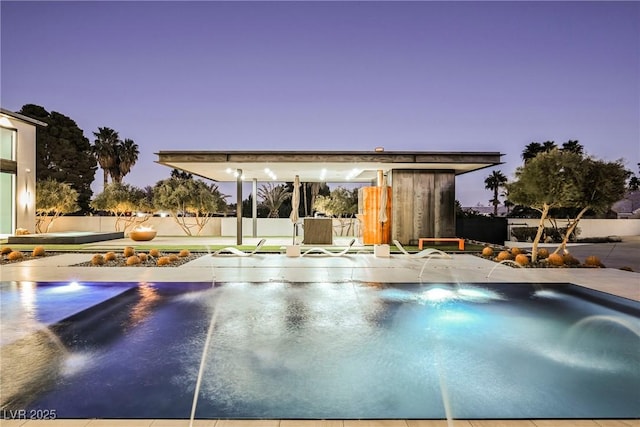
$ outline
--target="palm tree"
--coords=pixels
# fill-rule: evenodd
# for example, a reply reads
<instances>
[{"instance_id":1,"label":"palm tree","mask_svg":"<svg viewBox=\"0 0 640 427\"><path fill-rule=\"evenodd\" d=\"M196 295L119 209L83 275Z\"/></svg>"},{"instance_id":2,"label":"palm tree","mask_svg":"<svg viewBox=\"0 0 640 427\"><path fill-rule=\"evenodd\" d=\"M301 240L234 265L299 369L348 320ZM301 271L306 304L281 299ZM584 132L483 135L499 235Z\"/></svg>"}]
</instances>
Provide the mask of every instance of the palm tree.
<instances>
[{"instance_id":1,"label":"palm tree","mask_svg":"<svg viewBox=\"0 0 640 427\"><path fill-rule=\"evenodd\" d=\"M562 144L562 148L561 149L562 151L571 152L581 155L585 154L584 153L584 147L577 141L579 140L570 140Z\"/></svg>"},{"instance_id":2,"label":"palm tree","mask_svg":"<svg viewBox=\"0 0 640 427\"><path fill-rule=\"evenodd\" d=\"M130 172L132 167L138 159L139 153L138 145L132 139L126 139L116 146L116 164L111 171L112 178L116 183L121 183L124 176L125 176Z\"/></svg>"},{"instance_id":3,"label":"palm tree","mask_svg":"<svg viewBox=\"0 0 640 427\"><path fill-rule=\"evenodd\" d=\"M541 144L537 142L532 142L526 146L521 155L524 162L526 163L530 160L534 158L540 153L544 151Z\"/></svg>"},{"instance_id":4,"label":"palm tree","mask_svg":"<svg viewBox=\"0 0 640 427\"><path fill-rule=\"evenodd\" d=\"M505 175L500 171L493 171L492 174L485 179L485 188L493 191L494 196L491 202L494 207L494 216L497 216L497 210L500 203L498 196L499 189L507 183L507 179Z\"/></svg>"},{"instance_id":5,"label":"palm tree","mask_svg":"<svg viewBox=\"0 0 640 427\"><path fill-rule=\"evenodd\" d=\"M282 185L274 186L273 183L268 183L261 186L258 190L258 194L262 199L262 203L269 211L268 218L279 218L279 208L286 200L290 198L292 194L286 190L286 187Z\"/></svg>"},{"instance_id":6,"label":"palm tree","mask_svg":"<svg viewBox=\"0 0 640 427\"><path fill-rule=\"evenodd\" d=\"M543 152L549 152L558 147L554 141L545 141L542 145Z\"/></svg>"},{"instance_id":7,"label":"palm tree","mask_svg":"<svg viewBox=\"0 0 640 427\"><path fill-rule=\"evenodd\" d=\"M99 165L103 169L104 175L104 187L105 189L108 183L108 179L111 169L116 165L116 147L119 142L119 134L114 130L108 127L98 128L98 132L92 132L96 138L92 147L92 153Z\"/></svg>"}]
</instances>

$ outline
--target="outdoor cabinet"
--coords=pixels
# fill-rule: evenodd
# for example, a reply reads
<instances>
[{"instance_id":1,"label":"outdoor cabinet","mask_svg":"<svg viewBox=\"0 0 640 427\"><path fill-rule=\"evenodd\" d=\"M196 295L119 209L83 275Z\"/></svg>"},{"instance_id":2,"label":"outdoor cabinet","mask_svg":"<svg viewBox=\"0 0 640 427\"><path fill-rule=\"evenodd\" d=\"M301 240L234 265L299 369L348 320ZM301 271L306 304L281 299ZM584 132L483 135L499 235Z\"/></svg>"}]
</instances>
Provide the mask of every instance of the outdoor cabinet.
<instances>
[{"instance_id":1,"label":"outdoor cabinet","mask_svg":"<svg viewBox=\"0 0 640 427\"><path fill-rule=\"evenodd\" d=\"M325 244L329 245L333 244L333 227L331 218L304 218L304 244Z\"/></svg>"}]
</instances>

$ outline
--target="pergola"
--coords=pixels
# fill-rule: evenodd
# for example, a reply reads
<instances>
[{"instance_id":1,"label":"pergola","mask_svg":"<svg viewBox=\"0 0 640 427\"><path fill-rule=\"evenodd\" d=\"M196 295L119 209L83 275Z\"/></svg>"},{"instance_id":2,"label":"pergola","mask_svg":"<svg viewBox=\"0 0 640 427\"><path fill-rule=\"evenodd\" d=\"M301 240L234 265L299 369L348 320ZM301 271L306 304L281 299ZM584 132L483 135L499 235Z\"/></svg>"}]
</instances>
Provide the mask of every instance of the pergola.
<instances>
[{"instance_id":1,"label":"pergola","mask_svg":"<svg viewBox=\"0 0 640 427\"><path fill-rule=\"evenodd\" d=\"M157 163L216 181L237 183L238 216L237 237L238 244L242 244L242 182L254 182L254 192L258 181L275 181L292 182L297 175L301 182L335 182L374 183L383 174L387 175L389 184L392 188L394 200L394 237L406 241L416 239L420 233L442 234L451 232L451 224L455 233L455 176L501 164L499 152L447 152L401 151L391 152L377 149L375 151L162 151L155 153L158 157ZM425 209L436 209L420 224L410 227L402 222L411 216L425 217ZM425 199L430 199L434 203L420 203ZM435 206L436 202L444 206Z\"/></svg>"}]
</instances>

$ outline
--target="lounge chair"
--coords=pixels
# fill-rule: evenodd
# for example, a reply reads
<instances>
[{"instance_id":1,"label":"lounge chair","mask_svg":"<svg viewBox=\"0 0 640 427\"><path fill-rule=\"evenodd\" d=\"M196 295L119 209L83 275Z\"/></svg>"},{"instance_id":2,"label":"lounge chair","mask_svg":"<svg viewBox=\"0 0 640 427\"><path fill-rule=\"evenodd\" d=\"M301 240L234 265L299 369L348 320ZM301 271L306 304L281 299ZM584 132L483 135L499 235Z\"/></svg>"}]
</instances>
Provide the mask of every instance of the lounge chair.
<instances>
[{"instance_id":1,"label":"lounge chair","mask_svg":"<svg viewBox=\"0 0 640 427\"><path fill-rule=\"evenodd\" d=\"M338 257L346 255L352 247L356 241L356 239L352 239L349 243L347 247L343 250L339 252L333 252L329 251L324 248L320 247L314 247L307 250L303 252L301 256L305 256L310 254L315 255L324 255L334 257Z\"/></svg>"},{"instance_id":2,"label":"lounge chair","mask_svg":"<svg viewBox=\"0 0 640 427\"><path fill-rule=\"evenodd\" d=\"M428 248L416 253L409 253L397 240L393 240L394 245L406 256L412 258L418 258L433 257L437 256L443 258L451 259L452 257L448 254L440 250L433 248Z\"/></svg>"},{"instance_id":3,"label":"lounge chair","mask_svg":"<svg viewBox=\"0 0 640 427\"><path fill-rule=\"evenodd\" d=\"M259 249L266 243L266 239L261 239L256 246L251 252L245 252L238 249L234 247L226 247L218 250L211 254L213 256L233 256L248 257L256 254Z\"/></svg>"}]
</instances>

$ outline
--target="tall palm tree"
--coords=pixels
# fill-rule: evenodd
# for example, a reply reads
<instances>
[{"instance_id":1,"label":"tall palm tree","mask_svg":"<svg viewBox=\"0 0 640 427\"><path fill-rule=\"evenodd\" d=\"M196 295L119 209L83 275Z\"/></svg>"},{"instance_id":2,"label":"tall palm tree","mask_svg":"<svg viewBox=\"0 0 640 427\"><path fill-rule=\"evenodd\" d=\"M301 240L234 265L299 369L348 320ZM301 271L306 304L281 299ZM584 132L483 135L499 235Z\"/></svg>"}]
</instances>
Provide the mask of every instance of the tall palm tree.
<instances>
[{"instance_id":1,"label":"tall palm tree","mask_svg":"<svg viewBox=\"0 0 640 427\"><path fill-rule=\"evenodd\" d=\"M579 140L570 140L562 144L562 148L561 149L562 151L571 152L581 155L585 154L584 153L584 147L577 141Z\"/></svg>"},{"instance_id":2,"label":"tall palm tree","mask_svg":"<svg viewBox=\"0 0 640 427\"><path fill-rule=\"evenodd\" d=\"M269 218L279 218L279 208L286 200L290 198L292 194L286 190L286 187L282 185L274 186L273 183L268 183L261 186L258 190L258 194L262 199L262 204L269 209Z\"/></svg>"},{"instance_id":3,"label":"tall palm tree","mask_svg":"<svg viewBox=\"0 0 640 427\"><path fill-rule=\"evenodd\" d=\"M543 151L545 152L549 152L558 147L554 141L545 141L542 145Z\"/></svg>"},{"instance_id":4,"label":"tall palm tree","mask_svg":"<svg viewBox=\"0 0 640 427\"><path fill-rule=\"evenodd\" d=\"M500 203L498 196L499 189L507 183L507 179L505 175L500 171L493 171L492 174L485 179L485 188L493 191L494 196L491 202L494 207L494 216L497 216L497 210Z\"/></svg>"},{"instance_id":5,"label":"tall palm tree","mask_svg":"<svg viewBox=\"0 0 640 427\"><path fill-rule=\"evenodd\" d=\"M119 134L114 130L107 127L99 127L97 132L92 132L96 138L92 147L92 152L104 174L104 188L106 188L108 183L108 179L111 169L116 165L116 147L119 142Z\"/></svg>"},{"instance_id":6,"label":"tall palm tree","mask_svg":"<svg viewBox=\"0 0 640 427\"><path fill-rule=\"evenodd\" d=\"M137 162L139 154L139 149L137 144L132 139L125 139L116 146L116 163L111 171L112 178L116 183L121 183L124 176L125 176L130 172L133 165Z\"/></svg>"},{"instance_id":7,"label":"tall palm tree","mask_svg":"<svg viewBox=\"0 0 640 427\"><path fill-rule=\"evenodd\" d=\"M526 146L521 155L524 162L526 163L530 160L534 158L540 153L544 151L542 146L543 145L537 142L532 142Z\"/></svg>"}]
</instances>

